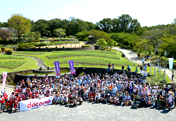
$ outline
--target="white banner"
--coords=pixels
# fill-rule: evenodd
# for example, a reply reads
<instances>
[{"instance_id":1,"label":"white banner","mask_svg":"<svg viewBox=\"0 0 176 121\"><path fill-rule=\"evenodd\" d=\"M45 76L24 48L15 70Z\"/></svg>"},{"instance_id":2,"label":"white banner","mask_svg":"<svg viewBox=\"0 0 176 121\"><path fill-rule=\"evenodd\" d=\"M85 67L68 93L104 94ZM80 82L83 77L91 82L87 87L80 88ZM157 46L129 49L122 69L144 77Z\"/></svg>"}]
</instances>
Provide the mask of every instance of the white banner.
<instances>
[{"instance_id":1,"label":"white banner","mask_svg":"<svg viewBox=\"0 0 176 121\"><path fill-rule=\"evenodd\" d=\"M173 66L174 58L169 58L169 69L172 70L173 70Z\"/></svg>"},{"instance_id":2,"label":"white banner","mask_svg":"<svg viewBox=\"0 0 176 121\"><path fill-rule=\"evenodd\" d=\"M53 96L49 96L51 97L48 97L40 99L31 99L23 101L21 101L19 102L20 106L20 112L23 111L27 111L33 109L42 107L47 105L51 105L52 104Z\"/></svg>"},{"instance_id":3,"label":"white banner","mask_svg":"<svg viewBox=\"0 0 176 121\"><path fill-rule=\"evenodd\" d=\"M7 75L7 72L3 72L3 79L2 88L2 92L0 93L4 93L5 84Z\"/></svg>"}]
</instances>

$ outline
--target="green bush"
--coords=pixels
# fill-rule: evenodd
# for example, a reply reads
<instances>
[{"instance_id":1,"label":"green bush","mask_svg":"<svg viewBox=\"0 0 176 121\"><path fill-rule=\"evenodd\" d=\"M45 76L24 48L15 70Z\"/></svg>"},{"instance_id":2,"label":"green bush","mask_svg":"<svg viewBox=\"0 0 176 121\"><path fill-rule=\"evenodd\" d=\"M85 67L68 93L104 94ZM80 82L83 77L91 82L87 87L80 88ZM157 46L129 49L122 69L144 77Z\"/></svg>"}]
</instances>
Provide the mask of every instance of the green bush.
<instances>
[{"instance_id":1,"label":"green bush","mask_svg":"<svg viewBox=\"0 0 176 121\"><path fill-rule=\"evenodd\" d=\"M120 48L128 48L128 46L123 44L120 44Z\"/></svg>"},{"instance_id":2,"label":"green bush","mask_svg":"<svg viewBox=\"0 0 176 121\"><path fill-rule=\"evenodd\" d=\"M9 48L5 48L5 53L8 54L12 54L13 53L13 49Z\"/></svg>"},{"instance_id":3,"label":"green bush","mask_svg":"<svg viewBox=\"0 0 176 121\"><path fill-rule=\"evenodd\" d=\"M33 40L33 42L40 42L40 40Z\"/></svg>"},{"instance_id":4,"label":"green bush","mask_svg":"<svg viewBox=\"0 0 176 121\"><path fill-rule=\"evenodd\" d=\"M82 48L90 47L90 45L82 45Z\"/></svg>"}]
</instances>

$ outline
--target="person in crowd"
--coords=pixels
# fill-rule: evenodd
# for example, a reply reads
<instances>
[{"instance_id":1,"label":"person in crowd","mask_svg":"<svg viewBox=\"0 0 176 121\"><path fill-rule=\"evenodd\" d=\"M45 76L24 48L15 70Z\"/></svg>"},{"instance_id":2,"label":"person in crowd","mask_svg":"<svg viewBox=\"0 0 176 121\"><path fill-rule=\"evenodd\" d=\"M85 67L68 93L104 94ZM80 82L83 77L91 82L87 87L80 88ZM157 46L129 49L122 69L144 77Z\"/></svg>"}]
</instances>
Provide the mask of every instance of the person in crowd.
<instances>
[{"instance_id":1,"label":"person in crowd","mask_svg":"<svg viewBox=\"0 0 176 121\"><path fill-rule=\"evenodd\" d=\"M169 93L169 95L167 99L168 103L168 109L170 110L171 109L173 100L172 91L167 92Z\"/></svg>"},{"instance_id":2,"label":"person in crowd","mask_svg":"<svg viewBox=\"0 0 176 121\"><path fill-rule=\"evenodd\" d=\"M135 70L135 74L139 73L138 72L138 67L136 67Z\"/></svg>"},{"instance_id":3,"label":"person in crowd","mask_svg":"<svg viewBox=\"0 0 176 121\"><path fill-rule=\"evenodd\" d=\"M145 57L142 57L142 66L144 66L145 61Z\"/></svg>"},{"instance_id":4,"label":"person in crowd","mask_svg":"<svg viewBox=\"0 0 176 121\"><path fill-rule=\"evenodd\" d=\"M111 70L111 64L109 63L108 65L107 72L110 72Z\"/></svg>"},{"instance_id":5,"label":"person in crowd","mask_svg":"<svg viewBox=\"0 0 176 121\"><path fill-rule=\"evenodd\" d=\"M144 79L146 78L138 77L132 75L129 77L124 73L119 75L116 71L113 75L107 73L103 74L92 73L88 74L83 73L75 77L71 75L67 75L50 78L47 74L42 78L37 78L37 77L30 79L29 77L25 80L19 82L18 86L16 86L7 100L4 105L3 99L5 99L4 94L1 97L1 110L3 110L6 104L6 108L13 111L18 110L19 106L19 101L23 101L31 99L41 99L47 97L53 96L53 104L57 104L68 105L75 107L79 104L81 104L85 101L93 102L98 103L102 102L103 103L110 103L116 105L121 105L126 106L138 104L142 107L150 106L157 107L165 107L169 105L169 110L173 104L173 100L175 93L175 88L172 86L161 87L157 85L151 85Z\"/></svg>"},{"instance_id":6,"label":"person in crowd","mask_svg":"<svg viewBox=\"0 0 176 121\"><path fill-rule=\"evenodd\" d=\"M5 98L3 94L1 94L0 102L1 104L1 113L4 112L5 108Z\"/></svg>"},{"instance_id":7,"label":"person in crowd","mask_svg":"<svg viewBox=\"0 0 176 121\"><path fill-rule=\"evenodd\" d=\"M140 57L140 53L138 53L138 60Z\"/></svg>"},{"instance_id":8,"label":"person in crowd","mask_svg":"<svg viewBox=\"0 0 176 121\"><path fill-rule=\"evenodd\" d=\"M59 104L59 95L57 94L54 99L53 102L53 104Z\"/></svg>"},{"instance_id":9,"label":"person in crowd","mask_svg":"<svg viewBox=\"0 0 176 121\"><path fill-rule=\"evenodd\" d=\"M127 69L129 71L131 71L131 68L128 64Z\"/></svg>"},{"instance_id":10,"label":"person in crowd","mask_svg":"<svg viewBox=\"0 0 176 121\"><path fill-rule=\"evenodd\" d=\"M111 70L113 73L114 68L115 70L115 65L113 63L112 66Z\"/></svg>"},{"instance_id":11,"label":"person in crowd","mask_svg":"<svg viewBox=\"0 0 176 121\"><path fill-rule=\"evenodd\" d=\"M124 66L125 67L123 63L122 68L122 70L124 70Z\"/></svg>"}]
</instances>

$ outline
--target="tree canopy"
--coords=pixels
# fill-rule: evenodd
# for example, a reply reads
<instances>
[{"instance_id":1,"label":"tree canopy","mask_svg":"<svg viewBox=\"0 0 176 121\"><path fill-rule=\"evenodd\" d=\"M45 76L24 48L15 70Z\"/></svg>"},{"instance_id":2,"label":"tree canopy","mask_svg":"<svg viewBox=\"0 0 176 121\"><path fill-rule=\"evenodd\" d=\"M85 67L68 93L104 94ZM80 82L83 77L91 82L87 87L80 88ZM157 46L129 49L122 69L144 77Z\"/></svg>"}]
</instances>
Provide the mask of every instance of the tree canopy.
<instances>
[{"instance_id":1,"label":"tree canopy","mask_svg":"<svg viewBox=\"0 0 176 121\"><path fill-rule=\"evenodd\" d=\"M24 18L22 15L18 14L13 14L11 18L9 19L8 20L8 26L14 28L16 30L18 38L19 38L19 40L23 33L24 34L28 34L26 33L30 32L31 27L31 23L30 19Z\"/></svg>"}]
</instances>

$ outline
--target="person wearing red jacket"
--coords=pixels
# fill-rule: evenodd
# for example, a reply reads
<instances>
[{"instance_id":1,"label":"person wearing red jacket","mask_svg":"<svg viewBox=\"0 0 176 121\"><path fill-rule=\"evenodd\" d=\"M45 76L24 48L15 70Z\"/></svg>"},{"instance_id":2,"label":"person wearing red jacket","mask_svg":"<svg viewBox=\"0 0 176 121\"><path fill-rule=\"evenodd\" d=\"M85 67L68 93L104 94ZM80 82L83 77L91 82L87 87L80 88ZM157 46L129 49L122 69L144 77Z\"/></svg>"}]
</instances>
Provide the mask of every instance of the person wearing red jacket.
<instances>
[{"instance_id":1,"label":"person wearing red jacket","mask_svg":"<svg viewBox=\"0 0 176 121\"><path fill-rule=\"evenodd\" d=\"M1 106L1 112L4 112L5 106L5 98L2 93L1 96L0 100Z\"/></svg>"}]
</instances>

